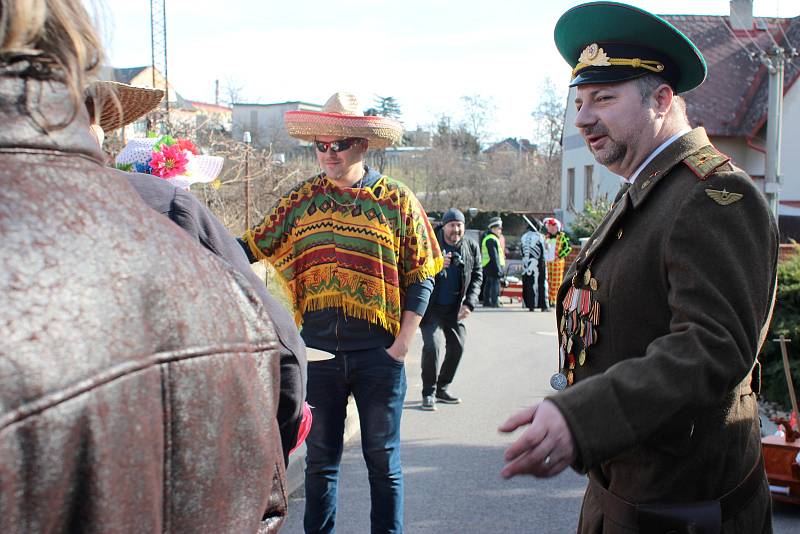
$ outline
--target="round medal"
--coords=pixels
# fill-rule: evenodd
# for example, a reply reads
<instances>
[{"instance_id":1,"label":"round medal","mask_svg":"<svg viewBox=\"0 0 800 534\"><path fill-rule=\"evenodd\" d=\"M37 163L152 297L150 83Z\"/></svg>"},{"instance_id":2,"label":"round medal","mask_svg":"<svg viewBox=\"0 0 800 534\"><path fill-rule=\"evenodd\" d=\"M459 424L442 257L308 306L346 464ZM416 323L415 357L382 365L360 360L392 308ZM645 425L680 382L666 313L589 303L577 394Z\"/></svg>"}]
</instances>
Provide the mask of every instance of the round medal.
<instances>
[{"instance_id":1,"label":"round medal","mask_svg":"<svg viewBox=\"0 0 800 534\"><path fill-rule=\"evenodd\" d=\"M550 384L552 388L558 391L564 390L567 386L567 378L564 374L559 372L552 375L550 379Z\"/></svg>"}]
</instances>

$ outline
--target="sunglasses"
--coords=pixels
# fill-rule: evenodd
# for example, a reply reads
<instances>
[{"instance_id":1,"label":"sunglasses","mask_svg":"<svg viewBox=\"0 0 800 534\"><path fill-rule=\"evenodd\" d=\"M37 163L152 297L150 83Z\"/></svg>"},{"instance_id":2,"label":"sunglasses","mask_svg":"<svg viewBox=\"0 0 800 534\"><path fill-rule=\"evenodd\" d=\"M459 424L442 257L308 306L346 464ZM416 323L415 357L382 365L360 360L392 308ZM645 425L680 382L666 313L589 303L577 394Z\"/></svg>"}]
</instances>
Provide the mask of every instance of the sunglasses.
<instances>
[{"instance_id":1,"label":"sunglasses","mask_svg":"<svg viewBox=\"0 0 800 534\"><path fill-rule=\"evenodd\" d=\"M330 147L332 152L337 153L348 150L355 144L360 141L360 138L347 138L328 142L314 141L315 146L318 151L325 154Z\"/></svg>"}]
</instances>

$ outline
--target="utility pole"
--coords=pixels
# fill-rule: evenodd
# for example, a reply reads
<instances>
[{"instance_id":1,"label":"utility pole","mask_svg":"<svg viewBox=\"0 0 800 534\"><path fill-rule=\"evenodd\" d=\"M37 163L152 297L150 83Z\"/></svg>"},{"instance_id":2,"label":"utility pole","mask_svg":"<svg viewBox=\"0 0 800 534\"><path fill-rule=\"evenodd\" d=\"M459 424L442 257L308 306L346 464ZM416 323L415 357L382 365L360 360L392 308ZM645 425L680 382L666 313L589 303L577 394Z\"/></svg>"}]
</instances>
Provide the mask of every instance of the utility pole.
<instances>
[{"instance_id":1,"label":"utility pole","mask_svg":"<svg viewBox=\"0 0 800 534\"><path fill-rule=\"evenodd\" d=\"M765 191L767 200L777 222L778 212L781 174L780 163L781 152L782 119L784 76L784 69L786 58L786 54L783 48L776 45L762 55L760 59L769 72L768 102L765 174Z\"/></svg>"},{"instance_id":2,"label":"utility pole","mask_svg":"<svg viewBox=\"0 0 800 534\"><path fill-rule=\"evenodd\" d=\"M219 105L219 79L218 79L216 80L215 81L215 105Z\"/></svg>"},{"instance_id":3,"label":"utility pole","mask_svg":"<svg viewBox=\"0 0 800 534\"><path fill-rule=\"evenodd\" d=\"M250 221L250 184L249 161L249 154L252 140L250 131L245 131L243 135L243 141L245 144L245 215L245 232L251 228Z\"/></svg>"},{"instance_id":4,"label":"utility pole","mask_svg":"<svg viewBox=\"0 0 800 534\"><path fill-rule=\"evenodd\" d=\"M159 88L163 85L166 97L164 100L164 115L158 118L156 122L162 123L158 126L162 126L164 122L169 123L169 114L170 110L169 105L169 89L167 55L167 34L166 11L166 0L150 0L151 30L151 54L152 88ZM162 74L163 81L156 76L156 69Z\"/></svg>"}]
</instances>

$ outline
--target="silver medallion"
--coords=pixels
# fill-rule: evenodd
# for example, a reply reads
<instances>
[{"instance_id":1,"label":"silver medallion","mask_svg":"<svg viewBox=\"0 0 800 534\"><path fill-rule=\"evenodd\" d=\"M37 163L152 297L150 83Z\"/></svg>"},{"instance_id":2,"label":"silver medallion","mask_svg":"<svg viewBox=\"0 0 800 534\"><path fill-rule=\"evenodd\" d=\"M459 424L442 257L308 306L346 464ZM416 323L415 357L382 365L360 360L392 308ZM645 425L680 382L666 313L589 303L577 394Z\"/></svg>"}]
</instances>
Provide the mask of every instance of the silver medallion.
<instances>
[{"instance_id":1,"label":"silver medallion","mask_svg":"<svg viewBox=\"0 0 800 534\"><path fill-rule=\"evenodd\" d=\"M564 390L567 387L568 383L567 377L562 373L559 372L552 375L550 379L550 384L552 388L558 391Z\"/></svg>"}]
</instances>

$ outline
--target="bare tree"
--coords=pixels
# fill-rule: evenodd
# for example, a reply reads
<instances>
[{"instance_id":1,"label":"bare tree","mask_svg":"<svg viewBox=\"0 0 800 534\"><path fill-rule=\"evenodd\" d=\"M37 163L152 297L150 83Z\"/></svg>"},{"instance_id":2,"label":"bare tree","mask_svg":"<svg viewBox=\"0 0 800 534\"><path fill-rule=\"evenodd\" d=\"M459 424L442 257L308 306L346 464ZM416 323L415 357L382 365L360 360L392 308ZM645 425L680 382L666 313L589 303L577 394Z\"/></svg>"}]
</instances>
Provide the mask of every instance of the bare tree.
<instances>
[{"instance_id":1,"label":"bare tree","mask_svg":"<svg viewBox=\"0 0 800 534\"><path fill-rule=\"evenodd\" d=\"M564 128L566 95L559 91L553 82L548 76L542 83L539 90L539 101L535 109L532 113L535 123L534 138L539 148L540 153L546 160L558 159L560 162L561 152L561 136Z\"/></svg>"},{"instance_id":2,"label":"bare tree","mask_svg":"<svg viewBox=\"0 0 800 534\"><path fill-rule=\"evenodd\" d=\"M223 90L223 103L229 107L236 103L241 103L244 98L244 84L236 78L229 77L225 79Z\"/></svg>"},{"instance_id":3,"label":"bare tree","mask_svg":"<svg viewBox=\"0 0 800 534\"><path fill-rule=\"evenodd\" d=\"M485 139L488 133L487 129L489 125L494 118L496 108L490 98L485 98L477 94L467 96L462 96L461 101L463 105L464 121L467 130L482 143Z\"/></svg>"}]
</instances>

